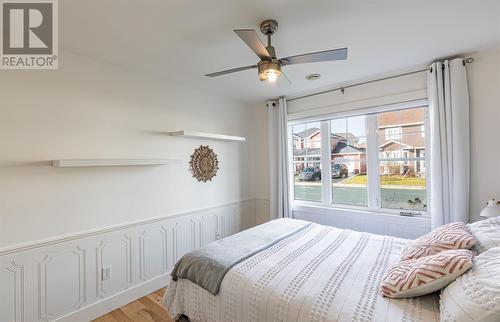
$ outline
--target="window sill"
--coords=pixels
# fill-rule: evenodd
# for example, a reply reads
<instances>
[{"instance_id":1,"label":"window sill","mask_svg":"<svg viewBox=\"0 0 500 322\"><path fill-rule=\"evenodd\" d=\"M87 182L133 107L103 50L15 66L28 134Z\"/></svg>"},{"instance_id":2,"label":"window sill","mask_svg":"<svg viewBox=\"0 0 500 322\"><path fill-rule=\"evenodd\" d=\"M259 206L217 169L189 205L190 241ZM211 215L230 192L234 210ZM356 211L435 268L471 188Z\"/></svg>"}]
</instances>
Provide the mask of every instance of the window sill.
<instances>
[{"instance_id":1,"label":"window sill","mask_svg":"<svg viewBox=\"0 0 500 322\"><path fill-rule=\"evenodd\" d=\"M327 204L317 201L294 200L292 203L292 209L319 209L322 211L341 211L361 213L363 214L380 215L393 217L412 218L417 218L426 219L430 220L430 216L425 212L419 211L392 209L373 209L366 206L347 205L339 204ZM404 216L399 213L401 212L410 212L420 214L416 216Z\"/></svg>"},{"instance_id":2,"label":"window sill","mask_svg":"<svg viewBox=\"0 0 500 322\"><path fill-rule=\"evenodd\" d=\"M394 236L402 238L416 238L425 234L431 230L431 222L430 217L426 216L410 217L402 216L397 213L393 213L360 207L352 208L325 205L320 203L316 205L310 203L306 203L293 202L292 209L294 218L306 220L345 229L364 231L377 234Z\"/></svg>"}]
</instances>

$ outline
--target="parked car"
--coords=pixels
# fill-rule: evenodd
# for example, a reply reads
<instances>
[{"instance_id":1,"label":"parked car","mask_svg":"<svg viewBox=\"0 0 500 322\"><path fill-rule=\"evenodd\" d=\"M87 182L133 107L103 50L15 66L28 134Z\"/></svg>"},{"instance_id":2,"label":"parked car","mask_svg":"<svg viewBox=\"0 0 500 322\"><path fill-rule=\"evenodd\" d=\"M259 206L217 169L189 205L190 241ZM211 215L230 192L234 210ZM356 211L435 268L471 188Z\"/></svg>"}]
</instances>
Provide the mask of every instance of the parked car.
<instances>
[{"instance_id":1,"label":"parked car","mask_svg":"<svg viewBox=\"0 0 500 322\"><path fill-rule=\"evenodd\" d=\"M347 178L348 176L348 169L346 165L344 164L342 164L336 163L332 165L332 178L341 178L343 177Z\"/></svg>"},{"instance_id":2,"label":"parked car","mask_svg":"<svg viewBox=\"0 0 500 322\"><path fill-rule=\"evenodd\" d=\"M321 180L321 169L318 167L306 167L300 172L299 176L299 180L302 181L312 181Z\"/></svg>"}]
</instances>

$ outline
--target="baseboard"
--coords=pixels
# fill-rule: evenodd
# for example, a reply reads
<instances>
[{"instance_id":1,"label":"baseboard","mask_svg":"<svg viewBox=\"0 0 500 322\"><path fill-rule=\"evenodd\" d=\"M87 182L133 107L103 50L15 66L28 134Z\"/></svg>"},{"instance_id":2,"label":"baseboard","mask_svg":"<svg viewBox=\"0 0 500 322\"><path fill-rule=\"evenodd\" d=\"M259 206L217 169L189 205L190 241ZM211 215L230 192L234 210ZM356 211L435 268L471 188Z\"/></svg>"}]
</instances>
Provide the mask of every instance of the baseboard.
<instances>
[{"instance_id":1,"label":"baseboard","mask_svg":"<svg viewBox=\"0 0 500 322\"><path fill-rule=\"evenodd\" d=\"M170 272L157 277L151 280L134 286L129 289L123 291L115 294L69 314L53 321L59 322L87 322L104 315L120 307L147 295L168 285Z\"/></svg>"}]
</instances>

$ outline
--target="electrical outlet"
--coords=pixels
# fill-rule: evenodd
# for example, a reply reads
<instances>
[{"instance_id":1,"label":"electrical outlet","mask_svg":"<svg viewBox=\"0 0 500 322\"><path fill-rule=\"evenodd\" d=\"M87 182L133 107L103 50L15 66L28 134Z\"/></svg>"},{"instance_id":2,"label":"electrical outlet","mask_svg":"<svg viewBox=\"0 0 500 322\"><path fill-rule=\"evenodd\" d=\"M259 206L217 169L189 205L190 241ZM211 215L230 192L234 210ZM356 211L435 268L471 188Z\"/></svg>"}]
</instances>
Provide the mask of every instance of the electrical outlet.
<instances>
[{"instance_id":1,"label":"electrical outlet","mask_svg":"<svg viewBox=\"0 0 500 322\"><path fill-rule=\"evenodd\" d=\"M221 235L219 231L216 231L216 237L217 239L220 238Z\"/></svg>"},{"instance_id":2,"label":"electrical outlet","mask_svg":"<svg viewBox=\"0 0 500 322\"><path fill-rule=\"evenodd\" d=\"M109 266L105 267L103 267L102 270L102 274L101 274L103 282L105 280L109 280L111 276L111 267Z\"/></svg>"}]
</instances>

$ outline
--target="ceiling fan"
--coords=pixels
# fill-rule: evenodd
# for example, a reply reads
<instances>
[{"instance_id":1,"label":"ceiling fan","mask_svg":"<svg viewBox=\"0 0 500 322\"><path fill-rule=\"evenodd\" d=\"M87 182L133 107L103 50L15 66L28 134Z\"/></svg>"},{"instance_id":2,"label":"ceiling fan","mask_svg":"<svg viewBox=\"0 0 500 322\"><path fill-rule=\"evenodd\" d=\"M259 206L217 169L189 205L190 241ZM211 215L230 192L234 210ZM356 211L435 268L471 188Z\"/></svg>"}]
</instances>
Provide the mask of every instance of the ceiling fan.
<instances>
[{"instance_id":1,"label":"ceiling fan","mask_svg":"<svg viewBox=\"0 0 500 322\"><path fill-rule=\"evenodd\" d=\"M287 65L327 61L346 60L348 48L342 48L292 56L277 59L275 48L271 44L271 38L278 28L278 23L274 20L265 20L260 25L260 30L267 38L267 47L263 43L254 29L237 29L233 31L256 53L260 60L256 65L251 65L207 74L204 76L215 77L245 70L257 68L260 81L266 81L275 82L280 76L289 82L282 71L282 67Z\"/></svg>"}]
</instances>

